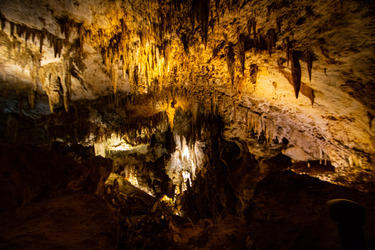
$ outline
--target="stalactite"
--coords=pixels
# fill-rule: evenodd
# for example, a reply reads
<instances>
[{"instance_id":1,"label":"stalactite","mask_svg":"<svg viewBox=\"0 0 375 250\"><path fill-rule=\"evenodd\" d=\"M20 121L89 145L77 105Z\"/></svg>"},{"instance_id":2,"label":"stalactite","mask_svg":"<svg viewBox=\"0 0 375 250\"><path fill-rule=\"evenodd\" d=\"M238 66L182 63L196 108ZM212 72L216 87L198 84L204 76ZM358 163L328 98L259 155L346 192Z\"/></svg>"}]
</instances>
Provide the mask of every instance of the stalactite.
<instances>
[{"instance_id":1,"label":"stalactite","mask_svg":"<svg viewBox=\"0 0 375 250\"><path fill-rule=\"evenodd\" d=\"M258 51L265 50L268 48L266 39L265 38L261 29L259 29L257 34L256 47L256 48Z\"/></svg>"},{"instance_id":2,"label":"stalactite","mask_svg":"<svg viewBox=\"0 0 375 250\"><path fill-rule=\"evenodd\" d=\"M240 56L238 56L240 63L241 67L241 71L242 75L244 75L245 65L245 46L246 38L245 34L241 33L239 36L237 45L238 55Z\"/></svg>"},{"instance_id":3,"label":"stalactite","mask_svg":"<svg viewBox=\"0 0 375 250\"><path fill-rule=\"evenodd\" d=\"M27 42L30 37L31 33L30 29L28 28L26 28L25 33L25 43L27 46Z\"/></svg>"},{"instance_id":4,"label":"stalactite","mask_svg":"<svg viewBox=\"0 0 375 250\"><path fill-rule=\"evenodd\" d=\"M252 43L250 47L257 47L257 37L256 26L256 22L255 17L250 17L247 23L247 27L248 33L249 41L252 41ZM253 38L251 38L251 34L253 34Z\"/></svg>"},{"instance_id":5,"label":"stalactite","mask_svg":"<svg viewBox=\"0 0 375 250\"><path fill-rule=\"evenodd\" d=\"M251 64L250 67L250 80L252 84L256 84L258 71L258 66L255 64Z\"/></svg>"},{"instance_id":6,"label":"stalactite","mask_svg":"<svg viewBox=\"0 0 375 250\"><path fill-rule=\"evenodd\" d=\"M180 37L180 39L183 45L184 49L185 52L188 53L189 53L189 37L185 34L187 33L182 33Z\"/></svg>"},{"instance_id":7,"label":"stalactite","mask_svg":"<svg viewBox=\"0 0 375 250\"><path fill-rule=\"evenodd\" d=\"M298 95L300 90L301 84L301 69L299 61L299 56L300 52L296 50L292 50L291 55L292 53L291 67L293 84L295 92L296 97L298 100Z\"/></svg>"},{"instance_id":8,"label":"stalactite","mask_svg":"<svg viewBox=\"0 0 375 250\"><path fill-rule=\"evenodd\" d=\"M37 32L34 30L33 29L31 33L32 35L32 42L34 43Z\"/></svg>"},{"instance_id":9,"label":"stalactite","mask_svg":"<svg viewBox=\"0 0 375 250\"><path fill-rule=\"evenodd\" d=\"M16 32L18 37L22 37L22 36L24 32L25 28L24 26L20 24L16 24Z\"/></svg>"},{"instance_id":10,"label":"stalactite","mask_svg":"<svg viewBox=\"0 0 375 250\"><path fill-rule=\"evenodd\" d=\"M61 52L63 47L63 43L62 39L57 38L53 38L52 41L53 41L54 55L56 58L58 54L60 58L61 56Z\"/></svg>"},{"instance_id":11,"label":"stalactite","mask_svg":"<svg viewBox=\"0 0 375 250\"><path fill-rule=\"evenodd\" d=\"M118 74L118 70L119 64L118 66L118 61L117 57L116 57L113 62L111 68L111 77L114 93L115 95L117 90Z\"/></svg>"},{"instance_id":12,"label":"stalactite","mask_svg":"<svg viewBox=\"0 0 375 250\"><path fill-rule=\"evenodd\" d=\"M283 20L283 16L279 16L276 18L277 32L280 33L281 31L281 25Z\"/></svg>"},{"instance_id":13,"label":"stalactite","mask_svg":"<svg viewBox=\"0 0 375 250\"><path fill-rule=\"evenodd\" d=\"M14 30L15 24L12 22L10 22L10 36L13 36L14 34Z\"/></svg>"},{"instance_id":14,"label":"stalactite","mask_svg":"<svg viewBox=\"0 0 375 250\"><path fill-rule=\"evenodd\" d=\"M40 47L40 53L42 53L43 42L45 37L44 31L43 31L39 33Z\"/></svg>"},{"instance_id":15,"label":"stalactite","mask_svg":"<svg viewBox=\"0 0 375 250\"><path fill-rule=\"evenodd\" d=\"M226 58L228 69L229 75L230 73L232 87L234 86L234 82L235 68L235 54L233 48L233 43L229 42L225 49Z\"/></svg>"},{"instance_id":16,"label":"stalactite","mask_svg":"<svg viewBox=\"0 0 375 250\"><path fill-rule=\"evenodd\" d=\"M220 20L219 20L220 18L220 10L219 12L220 8L220 0L215 0L215 5L217 20L219 26Z\"/></svg>"},{"instance_id":17,"label":"stalactite","mask_svg":"<svg viewBox=\"0 0 375 250\"><path fill-rule=\"evenodd\" d=\"M272 48L270 36L269 38L268 33L266 37L267 45L267 49L270 56L271 56L271 52Z\"/></svg>"},{"instance_id":18,"label":"stalactite","mask_svg":"<svg viewBox=\"0 0 375 250\"><path fill-rule=\"evenodd\" d=\"M56 41L55 37L49 34L47 34L46 38L47 36L47 41L49 41L49 47L55 47L55 39Z\"/></svg>"},{"instance_id":19,"label":"stalactite","mask_svg":"<svg viewBox=\"0 0 375 250\"><path fill-rule=\"evenodd\" d=\"M313 105L314 103L315 95L315 91L305 83L301 81L300 88L300 92L311 100L311 104ZM289 73L285 71L281 68L281 73L283 73L283 74L290 84L294 87L294 83L292 74Z\"/></svg>"},{"instance_id":20,"label":"stalactite","mask_svg":"<svg viewBox=\"0 0 375 250\"><path fill-rule=\"evenodd\" d=\"M75 22L68 17L67 16L57 17L56 19L60 26L60 32L65 35L65 39L68 41L70 36L71 30L71 28L75 26L76 24Z\"/></svg>"},{"instance_id":21,"label":"stalactite","mask_svg":"<svg viewBox=\"0 0 375 250\"><path fill-rule=\"evenodd\" d=\"M313 53L309 50L307 50L306 53L307 65L309 77L310 83L311 81L312 66L313 64Z\"/></svg>"},{"instance_id":22,"label":"stalactite","mask_svg":"<svg viewBox=\"0 0 375 250\"><path fill-rule=\"evenodd\" d=\"M138 91L138 83L139 79L138 72L138 66L137 64L134 68L133 78L134 80L133 79L134 87L134 93L137 93Z\"/></svg>"},{"instance_id":23,"label":"stalactite","mask_svg":"<svg viewBox=\"0 0 375 250\"><path fill-rule=\"evenodd\" d=\"M164 66L167 67L168 67L170 54L171 48L171 46L170 41L165 41L163 44L162 51L163 49L163 56L165 61Z\"/></svg>"},{"instance_id":24,"label":"stalactite","mask_svg":"<svg viewBox=\"0 0 375 250\"><path fill-rule=\"evenodd\" d=\"M252 28L252 22L253 22L252 18L248 18L250 19L247 21L247 27L249 39L251 38Z\"/></svg>"},{"instance_id":25,"label":"stalactite","mask_svg":"<svg viewBox=\"0 0 375 250\"><path fill-rule=\"evenodd\" d=\"M207 44L208 32L209 17L210 11L210 0L193 0L191 10L191 15L192 27L194 31L195 21L196 20L197 20L200 27L201 36L204 43Z\"/></svg>"},{"instance_id":26,"label":"stalactite","mask_svg":"<svg viewBox=\"0 0 375 250\"><path fill-rule=\"evenodd\" d=\"M1 12L0 13L0 17L1 27L1 31L3 31L5 27L6 18L3 16Z\"/></svg>"},{"instance_id":27,"label":"stalactite","mask_svg":"<svg viewBox=\"0 0 375 250\"><path fill-rule=\"evenodd\" d=\"M126 70L127 68L125 56L124 54L122 57L122 69L123 79L127 78L126 77Z\"/></svg>"},{"instance_id":28,"label":"stalactite","mask_svg":"<svg viewBox=\"0 0 375 250\"><path fill-rule=\"evenodd\" d=\"M372 130L372 122L375 118L375 114L374 116L369 110L367 113L369 121L369 129Z\"/></svg>"},{"instance_id":29,"label":"stalactite","mask_svg":"<svg viewBox=\"0 0 375 250\"><path fill-rule=\"evenodd\" d=\"M271 55L272 49L273 48L276 46L276 34L275 29L269 29L267 32L266 39L267 43L267 47L269 54L270 55Z\"/></svg>"}]
</instances>

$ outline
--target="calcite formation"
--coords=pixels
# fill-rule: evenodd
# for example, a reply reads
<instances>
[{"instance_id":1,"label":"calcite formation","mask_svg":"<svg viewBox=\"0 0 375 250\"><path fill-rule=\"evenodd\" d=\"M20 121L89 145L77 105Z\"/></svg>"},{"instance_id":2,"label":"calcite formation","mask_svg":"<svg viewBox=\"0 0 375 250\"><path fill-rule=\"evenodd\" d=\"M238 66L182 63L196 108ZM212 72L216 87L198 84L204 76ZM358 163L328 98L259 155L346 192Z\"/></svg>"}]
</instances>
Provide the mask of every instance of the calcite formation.
<instances>
[{"instance_id":1,"label":"calcite formation","mask_svg":"<svg viewBox=\"0 0 375 250\"><path fill-rule=\"evenodd\" d=\"M266 148L259 150L257 144L262 138L273 147L285 140L289 143L288 155L295 161L306 160L328 162L335 167L336 173L325 178L329 180L345 179L350 182L371 181L374 175L375 147L374 143L375 87L373 49L375 30L373 26L374 3L355 1L264 1L195 1L155 1L151 0L135 1L106 0L74 1L16 1L5 0L0 2L0 71L2 96L12 98L27 96L31 109L42 100L39 96L47 95L51 112L61 109L72 110L72 101L94 99L106 95L114 95L113 102L120 102L118 97L127 92L133 98L149 102L172 117L169 122L172 128L176 102L189 103L192 97L203 103L206 110L222 117L226 128L224 134L227 139L237 140L260 159L270 156ZM146 126L139 126L139 134L145 133ZM193 105L181 105L188 112ZM306 156L301 158L300 150Z\"/></svg>"}]
</instances>

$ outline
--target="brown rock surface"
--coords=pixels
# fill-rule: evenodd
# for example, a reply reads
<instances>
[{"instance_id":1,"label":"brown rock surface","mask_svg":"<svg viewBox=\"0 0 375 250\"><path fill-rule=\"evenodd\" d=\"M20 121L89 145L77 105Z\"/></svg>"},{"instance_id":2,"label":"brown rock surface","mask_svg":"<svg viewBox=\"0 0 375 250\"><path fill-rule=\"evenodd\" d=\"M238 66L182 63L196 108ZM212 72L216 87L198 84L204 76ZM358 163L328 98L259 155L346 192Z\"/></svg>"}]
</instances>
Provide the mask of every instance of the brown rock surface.
<instances>
[{"instance_id":1,"label":"brown rock surface","mask_svg":"<svg viewBox=\"0 0 375 250\"><path fill-rule=\"evenodd\" d=\"M119 229L118 219L110 208L102 198L94 194L96 191L103 193L102 189L111 169L111 161L98 157L86 162L86 165L81 165L70 158L44 149L33 146L0 143L0 173L1 191L0 201L1 207L0 218L1 222L0 229L0 249L52 249L57 248L80 249L116 249L118 245Z\"/></svg>"},{"instance_id":2,"label":"brown rock surface","mask_svg":"<svg viewBox=\"0 0 375 250\"><path fill-rule=\"evenodd\" d=\"M248 227L248 236L252 241L253 247L259 249L340 249L340 240L336 223L330 218L330 214L327 202L332 199L342 198L352 200L363 206L366 210L366 223L364 226L364 231L367 249L373 249L375 245L375 197L368 194L359 192L355 190L337 186L305 175L298 175L291 172L274 172L265 177L256 187L253 199L250 206L245 212L245 216Z\"/></svg>"}]
</instances>

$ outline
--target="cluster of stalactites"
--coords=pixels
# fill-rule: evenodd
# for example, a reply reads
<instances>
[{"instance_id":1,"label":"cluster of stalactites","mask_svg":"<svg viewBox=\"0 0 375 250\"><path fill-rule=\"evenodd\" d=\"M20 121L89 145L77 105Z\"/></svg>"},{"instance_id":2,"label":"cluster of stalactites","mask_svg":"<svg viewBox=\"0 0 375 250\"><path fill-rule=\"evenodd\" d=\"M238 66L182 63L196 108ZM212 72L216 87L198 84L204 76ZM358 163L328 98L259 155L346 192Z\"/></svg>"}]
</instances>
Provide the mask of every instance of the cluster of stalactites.
<instances>
[{"instance_id":1,"label":"cluster of stalactites","mask_svg":"<svg viewBox=\"0 0 375 250\"><path fill-rule=\"evenodd\" d=\"M271 57L273 50L276 46L277 38L277 31L273 28L268 29L267 33L265 35L262 28L257 29L257 24L255 16L251 16L248 20L247 25L247 33L242 33L239 27L236 29L238 30L237 43L235 44L228 40L227 34L224 35L225 41L225 51L227 66L233 88L234 84L236 74L235 69L236 69L235 64L235 55L239 61L240 67L240 72L241 76L239 80L243 79L245 76L246 59L245 52L253 49L253 53L257 53L261 51L267 51ZM258 71L258 66L255 64L250 64L250 79L253 84L256 84L256 78ZM217 46L221 48L221 45Z\"/></svg>"},{"instance_id":2,"label":"cluster of stalactites","mask_svg":"<svg viewBox=\"0 0 375 250\"><path fill-rule=\"evenodd\" d=\"M53 47L55 56L61 56L62 50L64 45L66 45L66 40L60 38L50 33L45 29L40 30L29 27L23 24L13 22L8 20L0 13L1 27L2 32L5 28L6 22L10 23L9 24L9 28L10 36L13 37L16 35L20 38L24 38L26 46L29 39L31 39L33 43L36 37L39 41L40 53L42 53L43 48L44 38L48 40L50 47Z\"/></svg>"},{"instance_id":3,"label":"cluster of stalactites","mask_svg":"<svg viewBox=\"0 0 375 250\"><path fill-rule=\"evenodd\" d=\"M330 160L330 158L328 154L321 148L319 148L319 163L320 165L324 164L326 166Z\"/></svg>"},{"instance_id":4,"label":"cluster of stalactites","mask_svg":"<svg viewBox=\"0 0 375 250\"><path fill-rule=\"evenodd\" d=\"M291 67L293 84L295 91L296 98L298 99L299 92L301 88L301 67L299 61L302 56L304 56L305 60L306 60L309 78L310 82L311 80L312 68L313 64L314 56L313 52L309 49L306 49L304 54L301 50L295 49L293 49L293 44L294 46L295 41L290 41L288 37L287 37L285 41L286 45L286 50L287 62L289 66L289 62L291 59ZM312 105L313 103L314 102L312 98Z\"/></svg>"},{"instance_id":5,"label":"cluster of stalactites","mask_svg":"<svg viewBox=\"0 0 375 250\"><path fill-rule=\"evenodd\" d=\"M109 41L109 44L103 44L101 50L104 63L111 79L114 92L116 93L120 65L122 65L122 73L124 80L127 75L131 86L132 92L137 93L141 85L146 85L144 92L149 92L150 84L155 79L159 79L159 83L161 80L161 76L165 75L168 69L169 57L171 50L171 41L166 40L160 45L154 42L151 32L142 31L137 33L138 40L134 42L128 34L128 29L124 20L121 20L121 27L118 27L118 33L114 34ZM100 31L98 33L99 39L104 38L104 33ZM141 76L143 81L140 84Z\"/></svg>"},{"instance_id":6,"label":"cluster of stalactites","mask_svg":"<svg viewBox=\"0 0 375 250\"><path fill-rule=\"evenodd\" d=\"M48 67L42 68L40 62L42 55L44 42L46 38L50 47L53 47L55 57L61 57L62 53L63 47L69 45L69 35L74 27L79 35L79 42L78 46L69 46L69 51L72 50L82 51L83 41L85 33L82 24L77 23L67 18L63 18L57 19L61 27L61 32L65 35L65 39L62 39L57 36L50 33L45 29L40 30L28 27L27 25L13 22L6 19L0 12L1 30L4 31L7 22L9 25L9 36L15 38L24 39L26 51L27 50L29 39L34 43L35 39L39 39L39 53L30 51L31 58L30 75L32 82L32 87L29 92L29 103L31 108L35 108L36 93L39 79L42 83L43 87L50 99L50 108L52 112L56 106L63 102L65 109L68 110L71 90L71 59L68 58L69 54L63 59L62 65L52 66L52 70ZM76 63L79 68L79 63Z\"/></svg>"},{"instance_id":7,"label":"cluster of stalactites","mask_svg":"<svg viewBox=\"0 0 375 250\"><path fill-rule=\"evenodd\" d=\"M49 104L51 112L54 112L54 109L63 106L67 112L69 110L69 106L71 94L71 59L64 59L61 63L47 66L40 69L39 72L39 77L42 83L43 88L46 92L49 98Z\"/></svg>"},{"instance_id":8,"label":"cluster of stalactites","mask_svg":"<svg viewBox=\"0 0 375 250\"><path fill-rule=\"evenodd\" d=\"M117 90L118 70L122 68L122 75L128 77L132 90L136 92L140 87L138 81L143 80L141 85L145 85L147 89L151 82L157 79L160 85L169 71L171 46L175 38L180 38L186 51L188 51L189 41L195 33L195 24L198 23L198 30L204 43L207 43L208 37L208 31L210 20L210 0L201 1L193 0L191 1L172 1L168 4L152 1L146 1L144 8L140 11L144 14L156 13L156 16L152 15L146 15L136 30L131 29L132 25L127 23L127 15L133 15L124 13L122 18L110 30L98 29L93 36L97 36L97 42L101 50L104 64L111 79L114 92ZM183 20L190 20L190 22L180 22Z\"/></svg>"},{"instance_id":9,"label":"cluster of stalactites","mask_svg":"<svg viewBox=\"0 0 375 250\"><path fill-rule=\"evenodd\" d=\"M258 51L267 50L271 57L272 51L276 46L276 43L278 38L277 33L281 31L281 21L278 17L276 21L277 29L272 28L268 29L265 35L262 28L257 28L256 16L252 16L248 19L247 26L247 34L239 32L237 38L236 50L234 50L234 44L228 41L227 37L225 36L226 45L225 52L229 75L230 75L232 86L234 85L235 68L235 54L240 64L240 72L244 77L245 65L245 52L253 48L255 53ZM290 41L288 37L285 39L286 55L286 60L289 67L289 62L291 59L291 73L292 71L291 81L295 91L295 95L298 100L300 90L302 89L303 94L310 98L313 105L314 101L314 90L304 84L301 87L301 67L299 62L301 57L307 62L307 66L309 78L311 82L311 77L314 55L310 49L305 49L305 53L298 49L297 50L296 41ZM250 67L250 74L257 75L257 68L253 63ZM257 82L255 78L250 81L254 84Z\"/></svg>"}]
</instances>

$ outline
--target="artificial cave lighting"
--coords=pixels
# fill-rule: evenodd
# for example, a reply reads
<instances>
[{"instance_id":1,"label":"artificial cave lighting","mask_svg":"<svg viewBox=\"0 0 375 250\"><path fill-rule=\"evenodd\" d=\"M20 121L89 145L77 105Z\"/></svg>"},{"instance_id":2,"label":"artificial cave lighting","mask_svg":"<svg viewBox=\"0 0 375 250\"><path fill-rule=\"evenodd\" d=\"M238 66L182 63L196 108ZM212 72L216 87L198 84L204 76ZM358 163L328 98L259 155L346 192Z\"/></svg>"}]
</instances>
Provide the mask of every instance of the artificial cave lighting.
<instances>
[{"instance_id":1,"label":"artificial cave lighting","mask_svg":"<svg viewBox=\"0 0 375 250\"><path fill-rule=\"evenodd\" d=\"M175 134L176 150L171 157L170 164L167 168L167 174L172 180L175 185L178 186L178 193L183 192L187 190L187 185L191 186L196 177L196 175L203 166L204 162L203 163L202 158L203 152L201 143L199 141L195 142L192 146L187 145L186 138Z\"/></svg>"},{"instance_id":2,"label":"artificial cave lighting","mask_svg":"<svg viewBox=\"0 0 375 250\"><path fill-rule=\"evenodd\" d=\"M133 150L142 151L147 150L147 145L142 144L134 146L127 144L120 134L112 133L110 137L109 138L105 138L105 137L96 142L94 142L95 155L99 155L105 157L106 157L106 155L112 151L126 151Z\"/></svg>"}]
</instances>

